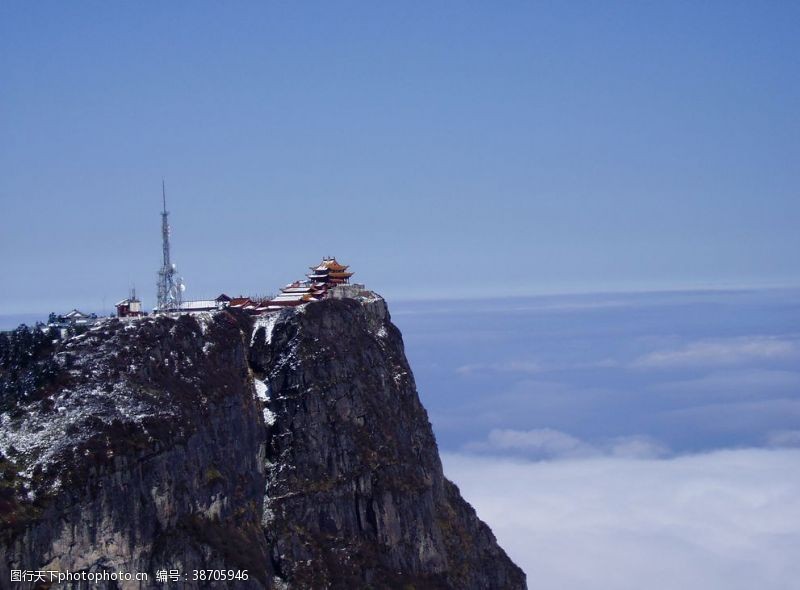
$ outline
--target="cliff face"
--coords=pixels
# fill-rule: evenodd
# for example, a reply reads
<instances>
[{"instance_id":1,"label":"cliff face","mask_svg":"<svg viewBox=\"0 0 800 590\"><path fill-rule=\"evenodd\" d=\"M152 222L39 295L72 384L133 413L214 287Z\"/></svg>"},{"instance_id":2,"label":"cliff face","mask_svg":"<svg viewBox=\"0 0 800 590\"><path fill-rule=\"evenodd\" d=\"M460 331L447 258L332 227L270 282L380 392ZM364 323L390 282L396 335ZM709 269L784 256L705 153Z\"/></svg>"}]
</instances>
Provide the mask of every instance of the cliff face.
<instances>
[{"instance_id":1,"label":"cliff face","mask_svg":"<svg viewBox=\"0 0 800 590\"><path fill-rule=\"evenodd\" d=\"M0 426L0 467L4 475L0 490L0 587L9 584L11 570L44 570L149 572L149 582L116 582L92 587L159 588L153 577L157 570L249 570L248 579L221 583L218 588L525 588L525 577L497 545L491 532L443 475L436 445L403 351L402 337L391 322L382 298L362 300L327 300L252 321L224 312L211 316L145 319L128 326L114 320L57 346L54 354L61 371L53 385L3 414ZM209 587L187 575L186 588Z\"/></svg>"},{"instance_id":2,"label":"cliff face","mask_svg":"<svg viewBox=\"0 0 800 590\"><path fill-rule=\"evenodd\" d=\"M9 587L10 570L44 570L149 572L161 569L244 568L265 585L270 577L268 551L260 524L265 479L263 455L264 428L250 382L246 344L239 326L225 313L199 324L191 318L147 320L127 327L115 321L66 342L56 357L64 372L59 387L41 400L3 416L0 441L15 498L2 507L3 528L0 551L0 586ZM139 588L138 583L119 587Z\"/></svg>"}]
</instances>

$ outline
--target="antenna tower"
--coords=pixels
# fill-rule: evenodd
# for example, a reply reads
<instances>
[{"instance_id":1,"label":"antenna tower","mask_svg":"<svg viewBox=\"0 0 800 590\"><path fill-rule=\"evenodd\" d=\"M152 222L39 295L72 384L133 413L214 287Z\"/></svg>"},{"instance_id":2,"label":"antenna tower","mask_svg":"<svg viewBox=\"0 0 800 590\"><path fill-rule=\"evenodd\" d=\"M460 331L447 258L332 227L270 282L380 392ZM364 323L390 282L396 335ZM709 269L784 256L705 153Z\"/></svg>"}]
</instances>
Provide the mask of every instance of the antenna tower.
<instances>
[{"instance_id":1,"label":"antenna tower","mask_svg":"<svg viewBox=\"0 0 800 590\"><path fill-rule=\"evenodd\" d=\"M162 219L162 245L163 261L162 266L158 273L157 296L157 311L179 310L181 305L184 286L182 280L177 275L177 267L171 262L170 251L168 213L166 209L165 182L162 178L162 201L163 207L161 215Z\"/></svg>"}]
</instances>

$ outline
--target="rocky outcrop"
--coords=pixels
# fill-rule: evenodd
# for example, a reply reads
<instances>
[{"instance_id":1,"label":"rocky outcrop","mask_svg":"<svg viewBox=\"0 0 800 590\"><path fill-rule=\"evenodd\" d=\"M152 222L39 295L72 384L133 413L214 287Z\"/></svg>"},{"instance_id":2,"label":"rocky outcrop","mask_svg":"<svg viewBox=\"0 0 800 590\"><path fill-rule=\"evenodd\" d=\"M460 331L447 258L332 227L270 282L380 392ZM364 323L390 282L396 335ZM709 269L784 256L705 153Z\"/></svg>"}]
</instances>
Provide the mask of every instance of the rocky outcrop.
<instances>
[{"instance_id":1,"label":"rocky outcrop","mask_svg":"<svg viewBox=\"0 0 800 590\"><path fill-rule=\"evenodd\" d=\"M112 321L66 342L56 356L65 373L61 387L44 399L4 416L0 435L8 473L13 468L17 504L3 513L4 527L0 552L0 584L9 587L10 570L28 570L149 573L152 584L156 570L249 569L252 580L235 582L234 587L266 587L271 577L267 546L260 525L265 477L263 457L263 420L252 391L247 362L247 346L239 325L227 313L213 317L145 320L133 326ZM138 582L123 583L98 587L140 588ZM98 588L88 582L73 585L77 588Z\"/></svg>"},{"instance_id":2,"label":"rocky outcrop","mask_svg":"<svg viewBox=\"0 0 800 590\"><path fill-rule=\"evenodd\" d=\"M52 353L61 371L50 387L3 413L0 428L0 519L0 587L9 583L11 570L147 572L150 580L73 584L75 588L161 588L154 572L179 570L185 588L208 588L210 583L192 579L192 570L248 570L247 578L217 583L218 588L525 588L524 574L511 562L453 484L444 479L433 435L404 354L402 339L380 297L359 299L326 300L252 320L226 311L211 315L151 318L127 324L114 320L57 345Z\"/></svg>"},{"instance_id":3,"label":"rocky outcrop","mask_svg":"<svg viewBox=\"0 0 800 590\"><path fill-rule=\"evenodd\" d=\"M304 588L342 587L419 588L523 588L525 578L497 545L492 534L443 474L432 430L416 392L413 376L405 358L401 334L391 322L383 299L363 300L328 300L308 306L302 311L269 318L254 330L250 364L269 389L268 412L276 417L268 432L267 458L269 463L264 525L276 574Z\"/></svg>"}]
</instances>

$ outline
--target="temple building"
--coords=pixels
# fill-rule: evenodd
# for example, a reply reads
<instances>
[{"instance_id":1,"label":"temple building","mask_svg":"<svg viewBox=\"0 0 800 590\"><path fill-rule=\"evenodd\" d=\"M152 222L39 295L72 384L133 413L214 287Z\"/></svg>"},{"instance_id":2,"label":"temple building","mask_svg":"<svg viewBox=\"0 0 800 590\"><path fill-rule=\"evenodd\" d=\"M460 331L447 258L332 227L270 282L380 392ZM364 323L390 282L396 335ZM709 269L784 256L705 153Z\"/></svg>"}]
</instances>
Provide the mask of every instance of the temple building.
<instances>
[{"instance_id":1,"label":"temple building","mask_svg":"<svg viewBox=\"0 0 800 590\"><path fill-rule=\"evenodd\" d=\"M99 318L95 313L88 314L75 309L65 314L56 316L57 322L63 325L78 326L84 326L92 324Z\"/></svg>"},{"instance_id":2,"label":"temple building","mask_svg":"<svg viewBox=\"0 0 800 590\"><path fill-rule=\"evenodd\" d=\"M280 294L267 302L267 310L276 309L284 307L292 307L316 300L323 299L326 293L326 289L307 280L308 281L296 281L287 285L281 289Z\"/></svg>"},{"instance_id":3,"label":"temple building","mask_svg":"<svg viewBox=\"0 0 800 590\"><path fill-rule=\"evenodd\" d=\"M325 257L317 267L310 267L311 273L306 275L312 282L316 283L323 284L327 287L340 284L348 284L350 278L354 273L346 271L350 266L340 264L334 257L329 258Z\"/></svg>"},{"instance_id":4,"label":"temple building","mask_svg":"<svg viewBox=\"0 0 800 590\"><path fill-rule=\"evenodd\" d=\"M216 311L228 308L240 309L250 313L256 308L256 304L248 297L243 296L231 297L223 293L214 299L202 300L185 301L181 303L180 311L185 312L207 312Z\"/></svg>"},{"instance_id":5,"label":"temple building","mask_svg":"<svg viewBox=\"0 0 800 590\"><path fill-rule=\"evenodd\" d=\"M253 300L249 297L241 296L231 298L228 304L228 308L240 309L248 313L255 313L258 307L258 302Z\"/></svg>"},{"instance_id":6,"label":"temple building","mask_svg":"<svg viewBox=\"0 0 800 590\"><path fill-rule=\"evenodd\" d=\"M354 273L348 271L349 266L340 264L334 257L325 257L320 264L314 267L309 267L311 271L307 276L307 280L296 281L285 286L278 296L268 301L266 311L288 307L292 307L313 301L324 299L329 295L329 290L339 285L348 284L350 278Z\"/></svg>"}]
</instances>

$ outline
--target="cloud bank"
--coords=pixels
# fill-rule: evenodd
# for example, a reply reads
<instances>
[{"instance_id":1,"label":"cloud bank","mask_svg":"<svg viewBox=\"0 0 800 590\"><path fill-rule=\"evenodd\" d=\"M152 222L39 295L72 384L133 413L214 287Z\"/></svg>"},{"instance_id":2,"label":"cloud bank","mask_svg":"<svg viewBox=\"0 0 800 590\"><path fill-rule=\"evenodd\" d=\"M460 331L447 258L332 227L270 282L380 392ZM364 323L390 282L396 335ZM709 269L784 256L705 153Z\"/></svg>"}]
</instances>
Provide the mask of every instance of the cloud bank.
<instances>
[{"instance_id":1,"label":"cloud bank","mask_svg":"<svg viewBox=\"0 0 800 590\"><path fill-rule=\"evenodd\" d=\"M637 368L662 369L728 366L736 366L767 361L783 361L800 359L800 344L794 340L775 337L751 336L734 338L706 340L689 343L677 349L659 350L641 356L632 365Z\"/></svg>"},{"instance_id":2,"label":"cloud bank","mask_svg":"<svg viewBox=\"0 0 800 590\"><path fill-rule=\"evenodd\" d=\"M530 588L626 590L706 590L713 587L729 590L795 590L800 575L800 477L800 449L747 449L730 450L664 459L632 459L605 455L574 459L538 462L460 453L444 453L445 471L492 529L507 552L526 571ZM538 444L536 437L553 440L562 447L571 442L556 435L539 433L530 438L498 435L496 445L511 440L521 444Z\"/></svg>"},{"instance_id":3,"label":"cloud bank","mask_svg":"<svg viewBox=\"0 0 800 590\"><path fill-rule=\"evenodd\" d=\"M537 460L563 458L584 458L606 456L633 458L652 458L664 456L669 452L663 445L651 437L639 435L614 437L592 444L566 433L550 428L528 430L492 429L485 442L473 442L465 445L465 451L476 453L496 453L507 455L522 456L529 459Z\"/></svg>"},{"instance_id":4,"label":"cloud bank","mask_svg":"<svg viewBox=\"0 0 800 590\"><path fill-rule=\"evenodd\" d=\"M777 305L761 292L758 309L742 305L722 294L713 305L690 306L644 296L640 300L651 305L552 312L484 315L481 307L466 316L432 314L427 323L417 325L423 337L415 342L438 363L415 365L420 389L443 447L455 451L476 438L488 437L489 450L503 450L515 439L513 452L537 458L590 455L613 439L644 435L679 453L708 451L721 448L773 445L773 432L797 430L800 426L800 309L795 302ZM571 433L579 442L548 436L547 429ZM415 332L410 330L409 341L414 342Z\"/></svg>"}]
</instances>

